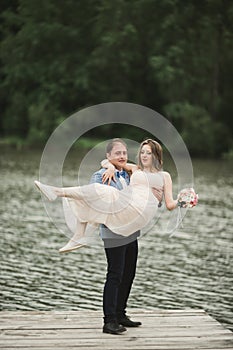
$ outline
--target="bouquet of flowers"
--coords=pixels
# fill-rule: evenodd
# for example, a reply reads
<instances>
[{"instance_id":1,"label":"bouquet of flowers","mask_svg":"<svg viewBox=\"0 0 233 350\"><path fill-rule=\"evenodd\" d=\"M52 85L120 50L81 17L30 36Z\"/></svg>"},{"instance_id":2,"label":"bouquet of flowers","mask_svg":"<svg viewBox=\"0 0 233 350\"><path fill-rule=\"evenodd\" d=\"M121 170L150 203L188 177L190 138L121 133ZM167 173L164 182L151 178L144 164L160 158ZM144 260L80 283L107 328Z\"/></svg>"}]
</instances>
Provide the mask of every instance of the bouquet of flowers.
<instances>
[{"instance_id":1,"label":"bouquet of flowers","mask_svg":"<svg viewBox=\"0 0 233 350\"><path fill-rule=\"evenodd\" d=\"M178 201L178 206L182 208L191 208L197 205L198 201L198 194L196 194L193 188L186 188L182 190L181 190L178 195L177 197Z\"/></svg>"}]
</instances>

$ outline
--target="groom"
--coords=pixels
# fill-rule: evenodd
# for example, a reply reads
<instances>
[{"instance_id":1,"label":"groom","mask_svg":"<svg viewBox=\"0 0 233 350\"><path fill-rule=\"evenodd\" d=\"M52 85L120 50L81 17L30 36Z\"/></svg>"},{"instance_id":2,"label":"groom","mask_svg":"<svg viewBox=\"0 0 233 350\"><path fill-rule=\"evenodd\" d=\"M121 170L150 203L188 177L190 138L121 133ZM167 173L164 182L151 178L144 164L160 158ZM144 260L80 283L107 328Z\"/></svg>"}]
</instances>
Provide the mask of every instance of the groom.
<instances>
[{"instance_id":1,"label":"groom","mask_svg":"<svg viewBox=\"0 0 233 350\"><path fill-rule=\"evenodd\" d=\"M103 304L104 320L103 333L120 334L126 330L126 327L137 327L141 325L141 322L132 321L126 314L127 302L135 275L138 252L138 243L137 238L140 234L140 230L127 237L122 236L114 233L104 225L100 225L100 235L103 240L107 262L107 272L103 296ZM106 151L107 159L116 167L115 176L115 181L111 181L110 185L122 191L124 185L128 185L130 180L128 173L122 169L127 162L127 146L123 140L117 138L112 140L107 144ZM94 173L91 179L91 183L103 183L102 176L107 169L103 168ZM108 186L108 180L104 183Z\"/></svg>"}]
</instances>

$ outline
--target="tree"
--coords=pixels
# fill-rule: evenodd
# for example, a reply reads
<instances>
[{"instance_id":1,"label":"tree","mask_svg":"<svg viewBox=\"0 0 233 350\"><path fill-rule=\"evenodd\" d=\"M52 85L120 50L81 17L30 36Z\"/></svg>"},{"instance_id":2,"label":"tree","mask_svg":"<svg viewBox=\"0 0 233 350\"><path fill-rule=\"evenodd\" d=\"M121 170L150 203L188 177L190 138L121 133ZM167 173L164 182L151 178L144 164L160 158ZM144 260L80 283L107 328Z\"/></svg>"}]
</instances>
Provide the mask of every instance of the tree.
<instances>
[{"instance_id":1,"label":"tree","mask_svg":"<svg viewBox=\"0 0 233 350\"><path fill-rule=\"evenodd\" d=\"M199 2L192 0L183 1L179 0L137 0L133 2L128 0L68 0L60 3L55 0L42 0L38 2L27 0L12 0L2 5L1 28L0 34L1 42L0 58L1 62L0 77L0 90L2 113L2 135L17 135L31 142L44 142L55 127L70 114L83 107L104 102L119 101L131 102L147 106L165 115L175 126L184 138L192 154L203 155L219 155L233 148L232 141L232 108L233 91L231 83L233 76L232 64L233 54L233 4L226 0L206 0ZM114 125L105 125L102 133L114 134ZM132 130L132 135L138 139L145 136L140 130ZM101 133L99 128L92 132L93 137ZM124 128L126 133L130 133L129 128Z\"/></svg>"}]
</instances>

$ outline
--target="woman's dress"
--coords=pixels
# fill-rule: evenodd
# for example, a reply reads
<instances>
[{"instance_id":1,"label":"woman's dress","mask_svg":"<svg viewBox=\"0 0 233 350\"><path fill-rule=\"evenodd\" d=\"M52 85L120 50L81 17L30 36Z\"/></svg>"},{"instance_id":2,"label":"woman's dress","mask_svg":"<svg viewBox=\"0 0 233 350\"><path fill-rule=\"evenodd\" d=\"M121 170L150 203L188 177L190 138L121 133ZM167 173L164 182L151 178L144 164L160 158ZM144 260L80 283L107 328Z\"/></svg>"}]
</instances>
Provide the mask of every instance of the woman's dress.
<instances>
[{"instance_id":1,"label":"woman's dress","mask_svg":"<svg viewBox=\"0 0 233 350\"><path fill-rule=\"evenodd\" d=\"M73 212L80 222L87 222L93 225L100 224L104 224L113 232L124 236L128 236L136 231L141 229L148 224L155 215L158 208L158 199L152 194L152 188L163 189L164 182L162 172L150 173L138 170L132 174L129 186L123 190L120 191L114 187L95 183L65 190L66 197Z\"/></svg>"}]
</instances>

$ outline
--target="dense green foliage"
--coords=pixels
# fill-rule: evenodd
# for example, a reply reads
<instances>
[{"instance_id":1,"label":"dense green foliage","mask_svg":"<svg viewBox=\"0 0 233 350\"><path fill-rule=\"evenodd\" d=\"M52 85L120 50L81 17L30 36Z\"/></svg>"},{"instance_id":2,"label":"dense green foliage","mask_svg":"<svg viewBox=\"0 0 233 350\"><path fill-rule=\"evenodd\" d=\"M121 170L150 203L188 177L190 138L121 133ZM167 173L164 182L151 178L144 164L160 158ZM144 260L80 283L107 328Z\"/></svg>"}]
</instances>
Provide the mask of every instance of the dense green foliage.
<instances>
[{"instance_id":1,"label":"dense green foliage","mask_svg":"<svg viewBox=\"0 0 233 350\"><path fill-rule=\"evenodd\" d=\"M182 135L192 155L217 156L233 150L232 136L233 92L232 84L233 78L233 2L226 0L162 0L68 0L64 1L52 0L9 0L1 2L0 35L1 42L0 53L1 66L0 72L1 119L0 124L2 137L18 137L35 144L44 142L55 127L72 113L84 107L104 102L121 101L137 103L151 108L161 113L171 121ZM120 136L114 134L114 125L109 125L92 131L92 137L98 137L107 132L108 136ZM142 131L123 126L121 136L130 137L132 132L139 141L143 135Z\"/></svg>"}]
</instances>

